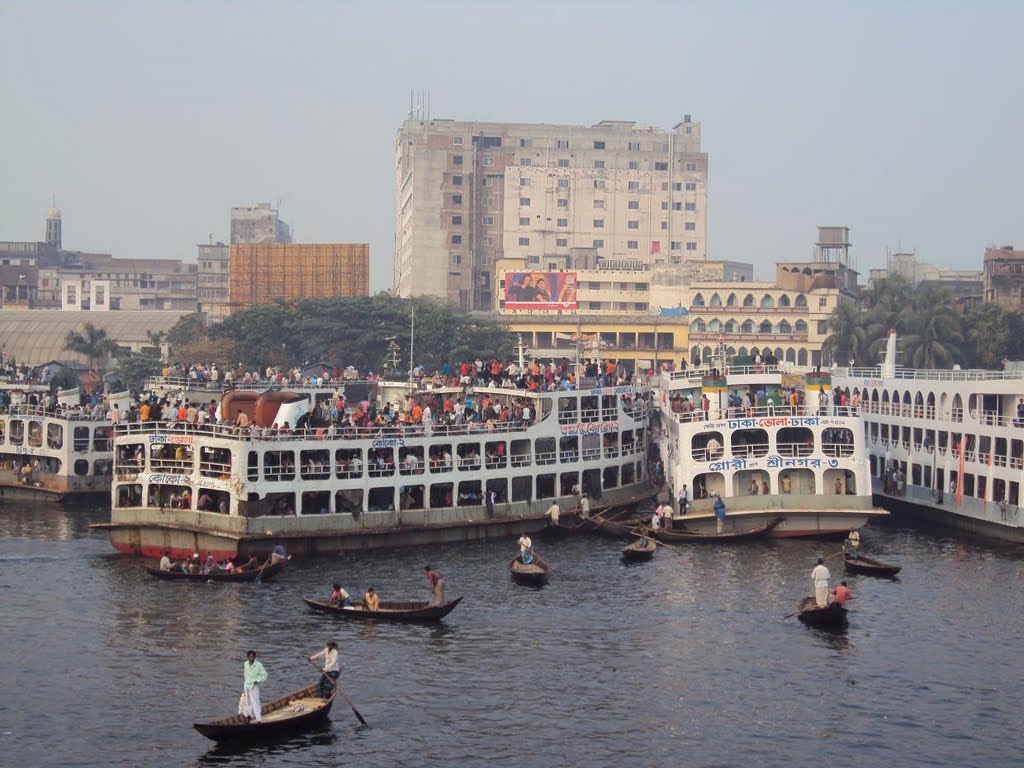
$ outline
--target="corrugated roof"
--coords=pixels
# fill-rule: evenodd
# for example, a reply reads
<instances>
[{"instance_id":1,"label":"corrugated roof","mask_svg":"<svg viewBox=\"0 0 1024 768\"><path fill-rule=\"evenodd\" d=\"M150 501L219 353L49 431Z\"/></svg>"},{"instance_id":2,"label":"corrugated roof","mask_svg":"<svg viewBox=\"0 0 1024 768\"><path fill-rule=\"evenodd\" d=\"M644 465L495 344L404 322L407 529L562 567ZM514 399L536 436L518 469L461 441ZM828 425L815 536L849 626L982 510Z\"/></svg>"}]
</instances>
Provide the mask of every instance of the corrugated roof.
<instances>
[{"instance_id":1,"label":"corrugated roof","mask_svg":"<svg viewBox=\"0 0 1024 768\"><path fill-rule=\"evenodd\" d=\"M108 336L121 345L134 349L151 345L146 332L164 332L170 330L187 312L146 310L130 311L0 310L0 346L6 359L13 355L17 362L35 366L56 359L75 359L87 362L83 357L69 352L64 348L64 340L69 332L82 330L87 322L107 332Z\"/></svg>"}]
</instances>

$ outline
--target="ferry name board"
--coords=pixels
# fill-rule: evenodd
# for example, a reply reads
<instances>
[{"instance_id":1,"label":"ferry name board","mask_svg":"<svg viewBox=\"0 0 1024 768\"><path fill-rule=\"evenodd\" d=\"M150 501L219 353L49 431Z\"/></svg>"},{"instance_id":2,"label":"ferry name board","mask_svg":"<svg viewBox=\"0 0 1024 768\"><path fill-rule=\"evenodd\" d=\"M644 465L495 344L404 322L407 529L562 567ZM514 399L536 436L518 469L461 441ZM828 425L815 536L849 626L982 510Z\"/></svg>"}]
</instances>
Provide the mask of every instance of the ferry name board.
<instances>
[{"instance_id":1,"label":"ferry name board","mask_svg":"<svg viewBox=\"0 0 1024 768\"><path fill-rule=\"evenodd\" d=\"M175 435L156 434L148 436L148 440L150 444L169 444L194 445L194 437L186 435Z\"/></svg>"},{"instance_id":2,"label":"ferry name board","mask_svg":"<svg viewBox=\"0 0 1024 768\"><path fill-rule=\"evenodd\" d=\"M575 424L561 425L560 430L562 435L578 435L597 434L609 432L616 432L620 429L617 421L610 422L582 422Z\"/></svg>"},{"instance_id":3,"label":"ferry name board","mask_svg":"<svg viewBox=\"0 0 1024 768\"><path fill-rule=\"evenodd\" d=\"M730 419L726 421L708 422L704 424L703 429L739 429L760 427L764 428L783 427L804 427L821 426L832 427L849 426L849 419L813 416L800 417L782 416L774 417L770 416L761 418L748 418Z\"/></svg>"},{"instance_id":4,"label":"ferry name board","mask_svg":"<svg viewBox=\"0 0 1024 768\"><path fill-rule=\"evenodd\" d=\"M802 458L791 458L774 455L767 457L765 464L766 468L797 468L801 467L816 468L839 468L839 463L838 459ZM740 458L732 459L713 462L708 465L708 471L720 471L754 469L762 468L759 460L751 460Z\"/></svg>"}]
</instances>

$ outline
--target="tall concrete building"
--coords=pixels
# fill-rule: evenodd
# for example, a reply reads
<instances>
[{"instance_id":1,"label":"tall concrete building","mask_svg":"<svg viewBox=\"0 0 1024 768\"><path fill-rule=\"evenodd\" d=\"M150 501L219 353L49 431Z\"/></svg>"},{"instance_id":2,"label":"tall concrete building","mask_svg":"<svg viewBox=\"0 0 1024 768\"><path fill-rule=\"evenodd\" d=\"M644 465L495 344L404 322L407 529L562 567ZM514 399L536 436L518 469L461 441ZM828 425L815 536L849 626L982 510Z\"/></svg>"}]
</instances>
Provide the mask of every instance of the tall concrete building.
<instances>
[{"instance_id":1,"label":"tall concrete building","mask_svg":"<svg viewBox=\"0 0 1024 768\"><path fill-rule=\"evenodd\" d=\"M279 218L278 210L269 203L260 203L253 206L231 208L230 224L230 244L287 244L292 242L291 227Z\"/></svg>"},{"instance_id":2,"label":"tall concrete building","mask_svg":"<svg viewBox=\"0 0 1024 768\"><path fill-rule=\"evenodd\" d=\"M399 131L396 146L396 229L394 285L396 296L435 295L465 309L490 310L497 307L495 264L500 259L518 260L528 268L547 263L552 256L568 256L571 249L592 249L600 259L635 262L639 267L706 259L708 157L700 148L700 126L687 116L670 131L623 121L604 121L592 126L472 122L408 119Z\"/></svg>"},{"instance_id":3,"label":"tall concrete building","mask_svg":"<svg viewBox=\"0 0 1024 768\"><path fill-rule=\"evenodd\" d=\"M198 299L200 310L205 314L207 325L222 321L229 315L230 261L229 246L220 242L207 244L199 244L197 257L198 271L197 279L198 285Z\"/></svg>"}]
</instances>

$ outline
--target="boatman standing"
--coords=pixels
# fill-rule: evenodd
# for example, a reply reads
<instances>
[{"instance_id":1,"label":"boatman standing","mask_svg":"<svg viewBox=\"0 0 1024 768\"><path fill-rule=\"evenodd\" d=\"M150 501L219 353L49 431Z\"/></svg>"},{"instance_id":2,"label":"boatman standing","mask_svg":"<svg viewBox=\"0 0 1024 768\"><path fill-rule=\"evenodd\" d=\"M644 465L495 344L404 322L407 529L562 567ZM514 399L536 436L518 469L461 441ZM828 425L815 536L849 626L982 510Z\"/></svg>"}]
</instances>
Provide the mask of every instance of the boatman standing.
<instances>
[{"instance_id":1,"label":"boatman standing","mask_svg":"<svg viewBox=\"0 0 1024 768\"><path fill-rule=\"evenodd\" d=\"M439 573L433 570L431 565L425 565L425 574L431 587L431 598L427 607L436 607L442 605L445 582L444 577Z\"/></svg>"},{"instance_id":2,"label":"boatman standing","mask_svg":"<svg viewBox=\"0 0 1024 768\"><path fill-rule=\"evenodd\" d=\"M590 515L590 504L589 497L584 494L579 499L577 505L577 512L581 519L589 519Z\"/></svg>"},{"instance_id":3,"label":"boatman standing","mask_svg":"<svg viewBox=\"0 0 1024 768\"><path fill-rule=\"evenodd\" d=\"M557 502L555 501L550 506L547 511L551 524L555 526L559 525L560 512L560 508Z\"/></svg>"},{"instance_id":4,"label":"boatman standing","mask_svg":"<svg viewBox=\"0 0 1024 768\"><path fill-rule=\"evenodd\" d=\"M248 650L247 655L247 660L243 668L244 680L243 699L240 713L255 722L260 722L262 718L260 695L260 685L267 680L267 674L262 664L256 658L255 650Z\"/></svg>"},{"instance_id":5,"label":"boatman standing","mask_svg":"<svg viewBox=\"0 0 1024 768\"><path fill-rule=\"evenodd\" d=\"M532 541L528 535L524 531L521 535L517 542L520 548L520 560L525 564L532 562Z\"/></svg>"},{"instance_id":6,"label":"boatman standing","mask_svg":"<svg viewBox=\"0 0 1024 768\"><path fill-rule=\"evenodd\" d=\"M828 589L830 574L828 570L825 566L823 558L818 558L816 567L812 571L811 575L815 590L815 599L818 607L826 607L828 604L828 597L829 593Z\"/></svg>"},{"instance_id":7,"label":"boatman standing","mask_svg":"<svg viewBox=\"0 0 1024 768\"><path fill-rule=\"evenodd\" d=\"M856 529L851 529L844 543L844 552L854 559L859 558L860 534Z\"/></svg>"},{"instance_id":8,"label":"boatman standing","mask_svg":"<svg viewBox=\"0 0 1024 768\"><path fill-rule=\"evenodd\" d=\"M713 509L716 517L716 529L719 534L724 533L724 524L726 517L726 510L725 505L717 491L714 495Z\"/></svg>"},{"instance_id":9,"label":"boatman standing","mask_svg":"<svg viewBox=\"0 0 1024 768\"><path fill-rule=\"evenodd\" d=\"M338 660L338 647L336 641L329 641L323 650L308 658L311 663L323 658L323 666L317 695L321 698L329 698L332 691L340 674Z\"/></svg>"}]
</instances>

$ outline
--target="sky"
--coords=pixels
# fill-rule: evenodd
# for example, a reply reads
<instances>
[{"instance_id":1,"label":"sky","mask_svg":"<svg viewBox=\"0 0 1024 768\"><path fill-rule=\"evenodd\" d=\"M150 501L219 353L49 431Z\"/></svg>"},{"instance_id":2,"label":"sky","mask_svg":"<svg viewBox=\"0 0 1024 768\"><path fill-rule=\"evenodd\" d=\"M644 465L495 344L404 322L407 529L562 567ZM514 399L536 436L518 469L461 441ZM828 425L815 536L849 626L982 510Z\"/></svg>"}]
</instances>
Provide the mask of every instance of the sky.
<instances>
[{"instance_id":1,"label":"sky","mask_svg":"<svg viewBox=\"0 0 1024 768\"><path fill-rule=\"evenodd\" d=\"M0 240L43 240L45 213L54 198L63 215L64 247L131 257L196 259L196 243L227 239L231 206L275 201L300 242L370 242L372 291L391 288L394 227L394 142L414 91L429 92L433 118L585 124L616 118L669 129L687 113L702 124L704 151L709 153L708 258L753 262L758 278L772 278L776 261L811 258L818 225L850 226L853 257L865 283L868 269L884 266L886 250L916 251L920 259L939 266L979 270L986 245L1024 245L1024 64L1020 43L1024 2L883 2L555 2L418 1L72 2L0 0Z\"/></svg>"}]
</instances>

